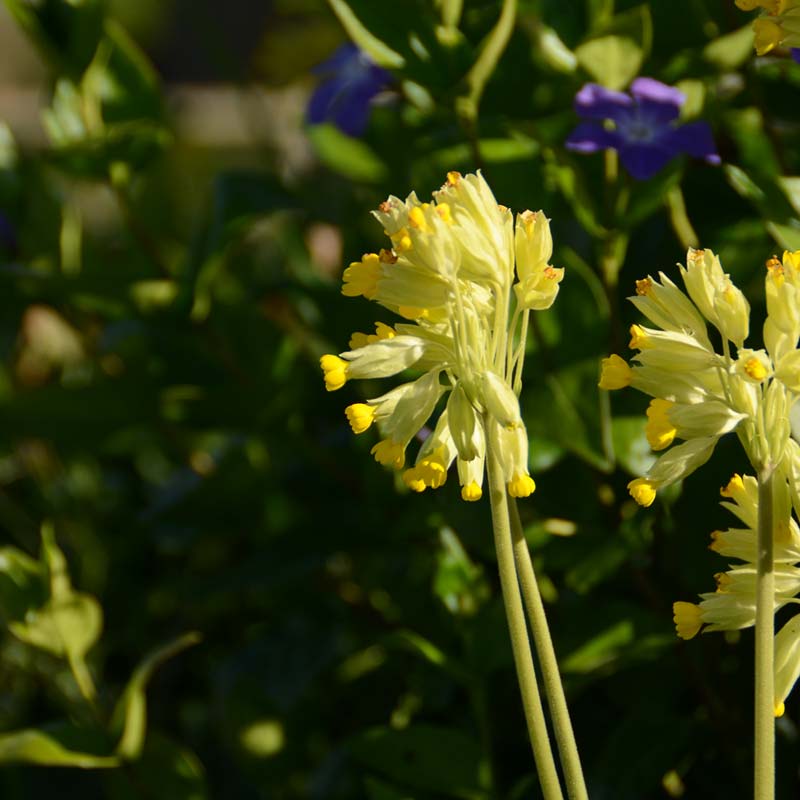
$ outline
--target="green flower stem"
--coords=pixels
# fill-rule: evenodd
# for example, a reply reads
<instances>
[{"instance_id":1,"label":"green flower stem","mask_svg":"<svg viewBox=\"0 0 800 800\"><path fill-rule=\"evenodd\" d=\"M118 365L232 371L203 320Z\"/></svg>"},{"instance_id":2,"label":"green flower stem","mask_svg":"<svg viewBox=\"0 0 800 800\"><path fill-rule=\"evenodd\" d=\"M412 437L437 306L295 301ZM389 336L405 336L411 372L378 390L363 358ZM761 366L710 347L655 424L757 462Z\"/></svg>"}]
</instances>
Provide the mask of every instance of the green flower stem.
<instances>
[{"instance_id":1,"label":"green flower stem","mask_svg":"<svg viewBox=\"0 0 800 800\"><path fill-rule=\"evenodd\" d=\"M758 487L758 550L756 592L755 651L755 737L754 794L755 800L774 800L775 765L774 680L774 621L773 506L773 472L770 467L759 474Z\"/></svg>"},{"instance_id":2,"label":"green flower stem","mask_svg":"<svg viewBox=\"0 0 800 800\"><path fill-rule=\"evenodd\" d=\"M524 536L516 500L512 498L509 505L514 555L540 666L542 671L544 687L552 718L569 800L588 800L588 794L556 657L541 596L526 540Z\"/></svg>"},{"instance_id":3,"label":"green flower stem","mask_svg":"<svg viewBox=\"0 0 800 800\"><path fill-rule=\"evenodd\" d=\"M696 248L699 242L699 238L692 225L687 212L684 196L680 186L676 185L667 192L666 203L673 228L680 241L683 248Z\"/></svg>"},{"instance_id":4,"label":"green flower stem","mask_svg":"<svg viewBox=\"0 0 800 800\"><path fill-rule=\"evenodd\" d=\"M564 800L556 767L536 678L518 580L515 568L506 489L500 464L487 432L487 461L489 490L494 536L502 594L508 622L515 665L519 682L527 726L544 800ZM484 420L484 429L489 428Z\"/></svg>"}]
</instances>

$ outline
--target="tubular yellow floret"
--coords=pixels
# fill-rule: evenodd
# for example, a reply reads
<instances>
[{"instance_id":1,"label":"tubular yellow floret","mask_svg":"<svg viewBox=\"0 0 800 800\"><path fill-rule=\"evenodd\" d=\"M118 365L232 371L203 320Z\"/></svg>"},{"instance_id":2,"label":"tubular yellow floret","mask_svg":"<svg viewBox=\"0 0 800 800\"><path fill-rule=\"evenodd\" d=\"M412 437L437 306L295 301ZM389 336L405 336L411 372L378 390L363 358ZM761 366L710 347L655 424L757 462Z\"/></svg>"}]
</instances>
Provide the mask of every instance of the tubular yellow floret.
<instances>
[{"instance_id":1,"label":"tubular yellow floret","mask_svg":"<svg viewBox=\"0 0 800 800\"><path fill-rule=\"evenodd\" d=\"M390 439L386 439L378 442L370 451L377 462L385 466L391 466L396 469L402 469L405 462L404 445Z\"/></svg>"},{"instance_id":2,"label":"tubular yellow floret","mask_svg":"<svg viewBox=\"0 0 800 800\"><path fill-rule=\"evenodd\" d=\"M425 481L423 480L417 467L413 467L404 471L402 475L403 482L413 491L420 493L424 491L427 487Z\"/></svg>"},{"instance_id":3,"label":"tubular yellow floret","mask_svg":"<svg viewBox=\"0 0 800 800\"><path fill-rule=\"evenodd\" d=\"M694 637L700 630L703 624L700 607L696 604L680 601L673 604L673 619L676 626L677 635L684 640L688 640Z\"/></svg>"},{"instance_id":4,"label":"tubular yellow floret","mask_svg":"<svg viewBox=\"0 0 800 800\"><path fill-rule=\"evenodd\" d=\"M755 381L762 382L767 375L768 371L764 364L757 357L750 357L744 364L743 369L749 377Z\"/></svg>"},{"instance_id":5,"label":"tubular yellow floret","mask_svg":"<svg viewBox=\"0 0 800 800\"><path fill-rule=\"evenodd\" d=\"M765 55L783 42L787 34L780 25L768 17L760 17L754 21L753 28L755 35L755 39L754 44L758 55Z\"/></svg>"},{"instance_id":6,"label":"tubular yellow floret","mask_svg":"<svg viewBox=\"0 0 800 800\"><path fill-rule=\"evenodd\" d=\"M440 488L446 481L448 466L444 459L444 454L442 448L438 448L435 452L428 456L422 458L416 466L417 472L427 487Z\"/></svg>"},{"instance_id":7,"label":"tubular yellow floret","mask_svg":"<svg viewBox=\"0 0 800 800\"><path fill-rule=\"evenodd\" d=\"M643 349L651 345L648 334L642 326L634 324L630 327L630 331L631 338L628 346L631 349Z\"/></svg>"},{"instance_id":8,"label":"tubular yellow floret","mask_svg":"<svg viewBox=\"0 0 800 800\"><path fill-rule=\"evenodd\" d=\"M351 263L348 268L344 270L343 279L342 294L349 297L363 296L368 299L373 299L377 292L378 281L380 274L380 257L374 253L363 254L361 261Z\"/></svg>"},{"instance_id":9,"label":"tubular yellow floret","mask_svg":"<svg viewBox=\"0 0 800 800\"><path fill-rule=\"evenodd\" d=\"M649 507L653 502L656 496L656 485L651 481L645 478L637 478L628 483L627 487L631 496L640 506Z\"/></svg>"},{"instance_id":10,"label":"tubular yellow floret","mask_svg":"<svg viewBox=\"0 0 800 800\"><path fill-rule=\"evenodd\" d=\"M375 414L375 407L362 403L357 403L346 406L345 413L349 423L354 433L359 434L365 432L371 425L374 420Z\"/></svg>"},{"instance_id":11,"label":"tubular yellow floret","mask_svg":"<svg viewBox=\"0 0 800 800\"><path fill-rule=\"evenodd\" d=\"M620 389L630 385L632 378L632 370L628 364L619 356L615 354L603 359L601 363L602 370L598 386L603 389L612 390Z\"/></svg>"},{"instance_id":12,"label":"tubular yellow floret","mask_svg":"<svg viewBox=\"0 0 800 800\"><path fill-rule=\"evenodd\" d=\"M334 391L342 387L346 383L347 377L347 362L335 355L327 354L320 357L320 365L323 371L326 389L328 391Z\"/></svg>"},{"instance_id":13,"label":"tubular yellow floret","mask_svg":"<svg viewBox=\"0 0 800 800\"><path fill-rule=\"evenodd\" d=\"M447 224L453 224L452 214L450 205L442 200L435 207L435 213Z\"/></svg>"},{"instance_id":14,"label":"tubular yellow floret","mask_svg":"<svg viewBox=\"0 0 800 800\"><path fill-rule=\"evenodd\" d=\"M653 450L658 451L664 449L674 442L677 430L670 420L668 415L669 409L675 404L666 400L655 398L650 403L646 412L648 419L645 431L648 442Z\"/></svg>"},{"instance_id":15,"label":"tubular yellow floret","mask_svg":"<svg viewBox=\"0 0 800 800\"><path fill-rule=\"evenodd\" d=\"M473 502L481 499L482 495L482 488L474 481L461 487L461 496L464 501Z\"/></svg>"},{"instance_id":16,"label":"tubular yellow floret","mask_svg":"<svg viewBox=\"0 0 800 800\"><path fill-rule=\"evenodd\" d=\"M409 223L412 227L425 232L429 227L425 218L425 209L430 205L426 203L421 206L416 206L411 209L408 214Z\"/></svg>"},{"instance_id":17,"label":"tubular yellow floret","mask_svg":"<svg viewBox=\"0 0 800 800\"><path fill-rule=\"evenodd\" d=\"M394 249L399 253L407 252L412 249L412 242L410 237L406 228L402 228L390 236Z\"/></svg>"},{"instance_id":18,"label":"tubular yellow floret","mask_svg":"<svg viewBox=\"0 0 800 800\"><path fill-rule=\"evenodd\" d=\"M645 278L643 279L637 279L635 282L635 291L638 296L644 296L648 295L651 290L652 286L652 280L649 278Z\"/></svg>"},{"instance_id":19,"label":"tubular yellow floret","mask_svg":"<svg viewBox=\"0 0 800 800\"><path fill-rule=\"evenodd\" d=\"M529 474L517 474L507 484L508 493L511 497L522 498L530 496L535 490L536 486L534 481Z\"/></svg>"}]
</instances>

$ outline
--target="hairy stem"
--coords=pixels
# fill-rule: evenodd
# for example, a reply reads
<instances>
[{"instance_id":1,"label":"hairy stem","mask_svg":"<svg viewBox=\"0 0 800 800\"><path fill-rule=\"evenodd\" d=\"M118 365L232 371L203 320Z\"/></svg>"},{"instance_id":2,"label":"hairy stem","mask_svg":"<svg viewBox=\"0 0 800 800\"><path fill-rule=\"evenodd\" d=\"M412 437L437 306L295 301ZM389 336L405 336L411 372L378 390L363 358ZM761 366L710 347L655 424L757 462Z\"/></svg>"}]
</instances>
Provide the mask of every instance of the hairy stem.
<instances>
[{"instance_id":1,"label":"hairy stem","mask_svg":"<svg viewBox=\"0 0 800 800\"><path fill-rule=\"evenodd\" d=\"M755 800L774 800L775 766L774 679L774 581L773 546L773 472L771 467L760 472L758 483L758 544L756 594L755 646L755 741L754 794Z\"/></svg>"},{"instance_id":2,"label":"hairy stem","mask_svg":"<svg viewBox=\"0 0 800 800\"><path fill-rule=\"evenodd\" d=\"M543 679L544 688L550 710L568 795L571 800L588 800L588 794L556 657L537 580L523 531L516 501L513 497L510 502L510 514L514 555Z\"/></svg>"},{"instance_id":3,"label":"hairy stem","mask_svg":"<svg viewBox=\"0 0 800 800\"><path fill-rule=\"evenodd\" d=\"M548 732L535 672L515 566L508 507L508 498L498 455L491 443L487 421L484 416L484 427L486 432L488 477L494 536L503 599L508 622L514 660L520 687L527 726L543 796L547 800L563 800L562 793Z\"/></svg>"}]
</instances>

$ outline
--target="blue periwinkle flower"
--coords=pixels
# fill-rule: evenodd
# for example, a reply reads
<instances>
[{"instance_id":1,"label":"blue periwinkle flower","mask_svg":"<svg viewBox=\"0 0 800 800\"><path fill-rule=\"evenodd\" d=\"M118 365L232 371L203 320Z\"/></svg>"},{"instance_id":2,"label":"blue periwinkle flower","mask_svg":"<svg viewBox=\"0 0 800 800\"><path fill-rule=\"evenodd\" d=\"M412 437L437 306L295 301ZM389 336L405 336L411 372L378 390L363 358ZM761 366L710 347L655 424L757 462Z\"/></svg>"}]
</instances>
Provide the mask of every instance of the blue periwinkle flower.
<instances>
[{"instance_id":1,"label":"blue periwinkle flower","mask_svg":"<svg viewBox=\"0 0 800 800\"><path fill-rule=\"evenodd\" d=\"M676 156L685 153L713 164L720 164L709 125L702 121L681 125L676 124L682 106L687 97L677 89L650 78L640 77L632 82L629 93L613 91L593 83L585 84L576 96L574 106L577 113L586 120L578 125L566 140L566 148L577 152L588 153L610 148L618 151L622 165L632 177L638 180L646 180L654 175ZM608 126L607 120L613 121L613 127Z\"/></svg>"},{"instance_id":2,"label":"blue periwinkle flower","mask_svg":"<svg viewBox=\"0 0 800 800\"><path fill-rule=\"evenodd\" d=\"M329 122L350 136L359 136L366 130L372 99L392 82L392 75L374 63L367 54L350 42L339 47L329 59L314 68L313 72L323 78L312 95L307 110L307 120L313 124Z\"/></svg>"}]
</instances>

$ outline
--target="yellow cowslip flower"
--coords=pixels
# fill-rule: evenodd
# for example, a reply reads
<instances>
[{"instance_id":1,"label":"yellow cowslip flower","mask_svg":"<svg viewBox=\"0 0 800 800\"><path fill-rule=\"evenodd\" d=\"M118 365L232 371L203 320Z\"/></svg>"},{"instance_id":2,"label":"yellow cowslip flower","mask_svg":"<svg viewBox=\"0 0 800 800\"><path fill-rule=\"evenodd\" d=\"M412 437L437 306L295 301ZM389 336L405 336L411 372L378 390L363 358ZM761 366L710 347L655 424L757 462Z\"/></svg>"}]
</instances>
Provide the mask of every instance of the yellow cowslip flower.
<instances>
[{"instance_id":1,"label":"yellow cowslip flower","mask_svg":"<svg viewBox=\"0 0 800 800\"><path fill-rule=\"evenodd\" d=\"M651 448L656 451L662 450L672 444L677 433L677 429L669 418L669 411L675 404L670 401L657 398L650 401L647 411L648 422L646 428L646 437Z\"/></svg>"},{"instance_id":2,"label":"yellow cowslip flower","mask_svg":"<svg viewBox=\"0 0 800 800\"><path fill-rule=\"evenodd\" d=\"M322 356L321 363L328 391L338 390L350 379L391 377L411 367L422 374L379 397L347 406L346 417L357 435L375 425L383 437L371 450L377 462L401 470L406 464L406 449L436 411L444 394L451 393L432 431L423 442L412 465L403 471L403 482L414 491L441 487L454 460L465 500L474 501L481 497L488 435L497 451L509 494L525 498L536 488L528 472L528 439L518 406L529 312L551 307L564 272L549 264L553 248L549 221L542 211L524 211L514 220L511 211L498 203L480 172L464 176L452 171L430 202L422 202L413 192L404 200L391 196L373 212L391 242L391 248L367 254L344 269L342 294L366 297L406 320L390 326L378 321L375 333L353 333L348 351Z\"/></svg>"},{"instance_id":3,"label":"yellow cowslip flower","mask_svg":"<svg viewBox=\"0 0 800 800\"><path fill-rule=\"evenodd\" d=\"M698 632L726 631L745 628L755 625L756 597L758 502L758 484L755 477L736 474L720 492L726 501L721 504L738 517L745 527L712 532L710 549L727 558L734 558L744 562L716 575L717 591L700 595L700 603L677 602L673 604L674 620L678 637L691 640ZM796 566L800 560L800 528L791 514L793 476L781 469L774 479L776 522L774 537L775 611L796 601L796 596L800 591L800 569ZM784 701L800 675L800 614L791 619L775 637L775 716L782 715Z\"/></svg>"},{"instance_id":4,"label":"yellow cowslip flower","mask_svg":"<svg viewBox=\"0 0 800 800\"><path fill-rule=\"evenodd\" d=\"M647 412L646 436L653 450L665 450L645 477L646 483L632 482L631 495L644 506L653 502L653 492L689 475L709 458L720 436L735 430L753 465L778 464L788 458L788 412L800 396L800 305L800 252L784 253L783 260L768 259L765 279L768 315L764 327L765 349L753 350L743 346L749 331L749 305L722 267L718 257L710 250L688 250L686 267L679 268L687 291L683 293L665 274L636 281L636 295L628 299L656 326L633 325L631 329L631 347L637 350L630 365L616 355L604 359L600 387L614 389L630 385L654 398ZM722 338L722 353L713 348L705 324L712 323Z\"/></svg>"},{"instance_id":5,"label":"yellow cowslip flower","mask_svg":"<svg viewBox=\"0 0 800 800\"><path fill-rule=\"evenodd\" d=\"M633 373L628 364L619 355L614 354L601 360L601 376L598 385L601 388L608 390L620 389L630 385Z\"/></svg>"},{"instance_id":6,"label":"yellow cowslip flower","mask_svg":"<svg viewBox=\"0 0 800 800\"><path fill-rule=\"evenodd\" d=\"M800 45L800 0L736 0L736 4L741 10L750 11L759 8L765 12L754 21L753 28L755 36L754 43L758 55L764 55L779 46L795 47Z\"/></svg>"}]
</instances>

